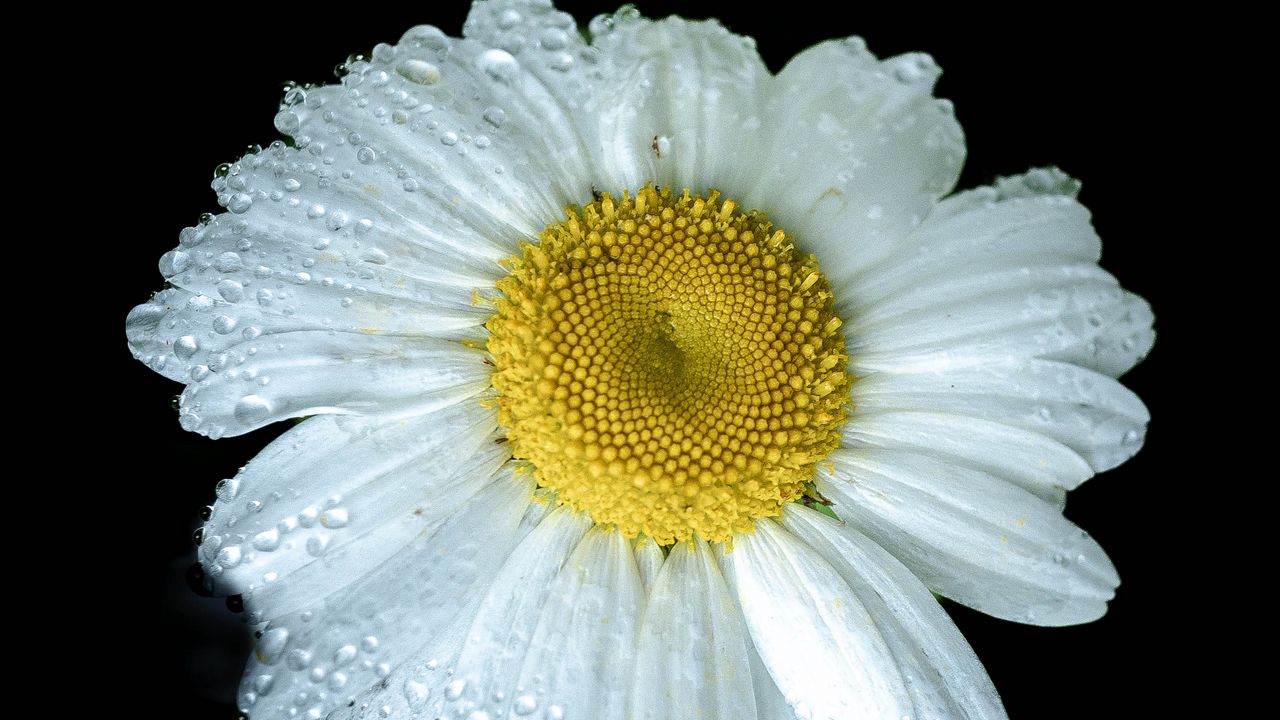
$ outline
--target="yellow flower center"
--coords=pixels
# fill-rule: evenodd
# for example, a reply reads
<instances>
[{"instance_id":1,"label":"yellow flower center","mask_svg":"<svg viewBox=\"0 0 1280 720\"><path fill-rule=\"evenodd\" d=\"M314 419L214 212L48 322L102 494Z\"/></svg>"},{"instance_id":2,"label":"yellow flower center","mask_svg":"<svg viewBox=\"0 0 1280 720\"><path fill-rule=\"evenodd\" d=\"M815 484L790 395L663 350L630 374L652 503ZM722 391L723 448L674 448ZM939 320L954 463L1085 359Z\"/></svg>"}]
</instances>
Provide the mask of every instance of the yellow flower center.
<instances>
[{"instance_id":1,"label":"yellow flower center","mask_svg":"<svg viewBox=\"0 0 1280 720\"><path fill-rule=\"evenodd\" d=\"M618 203L607 194L542 232L539 244L526 243L497 288L503 293L488 324L500 414L515 457L528 461L540 486L554 490L559 502L589 513L596 523L615 524L626 536L647 535L664 545L694 537L725 542L736 532L750 532L757 518L779 515L783 504L799 499L814 476L816 463L839 445L839 429L846 418L850 384L845 347L828 284L812 257L798 254L785 232L773 228L764 213L738 211L734 201L646 187Z\"/></svg>"}]
</instances>

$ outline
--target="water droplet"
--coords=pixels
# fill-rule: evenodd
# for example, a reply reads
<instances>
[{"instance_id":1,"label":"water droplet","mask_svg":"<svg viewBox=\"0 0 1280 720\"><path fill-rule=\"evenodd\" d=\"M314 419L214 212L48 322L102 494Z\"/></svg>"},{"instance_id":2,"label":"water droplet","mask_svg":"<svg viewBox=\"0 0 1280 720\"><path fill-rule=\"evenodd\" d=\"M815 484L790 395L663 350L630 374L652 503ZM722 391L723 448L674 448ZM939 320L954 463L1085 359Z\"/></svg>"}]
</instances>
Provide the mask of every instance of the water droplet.
<instances>
[{"instance_id":1,"label":"water droplet","mask_svg":"<svg viewBox=\"0 0 1280 720\"><path fill-rule=\"evenodd\" d=\"M189 267L191 259L190 253L180 250L174 250L162 255L160 263L160 269L163 276L168 277L181 273Z\"/></svg>"},{"instance_id":2,"label":"water droplet","mask_svg":"<svg viewBox=\"0 0 1280 720\"><path fill-rule=\"evenodd\" d=\"M307 553L314 557L321 557L326 552L329 541L328 537L313 536L307 539L305 546Z\"/></svg>"},{"instance_id":3,"label":"water droplet","mask_svg":"<svg viewBox=\"0 0 1280 720\"><path fill-rule=\"evenodd\" d=\"M508 30L519 24L522 20L520 13L513 9L509 8L500 13L497 22L497 26L501 29Z\"/></svg>"},{"instance_id":4,"label":"water droplet","mask_svg":"<svg viewBox=\"0 0 1280 720\"><path fill-rule=\"evenodd\" d=\"M444 146L452 146L456 145L459 139L458 135L453 132L446 132L441 136L440 141Z\"/></svg>"},{"instance_id":5,"label":"water droplet","mask_svg":"<svg viewBox=\"0 0 1280 720\"><path fill-rule=\"evenodd\" d=\"M379 646L379 639L375 636L371 635L364 637L361 641L361 647L364 652L369 653L375 652Z\"/></svg>"},{"instance_id":6,"label":"water droplet","mask_svg":"<svg viewBox=\"0 0 1280 720\"><path fill-rule=\"evenodd\" d=\"M259 639L256 649L256 654L258 661L268 666L279 660L281 654L285 648L289 638L289 634L286 628L279 627L266 630Z\"/></svg>"},{"instance_id":7,"label":"water droplet","mask_svg":"<svg viewBox=\"0 0 1280 720\"><path fill-rule=\"evenodd\" d=\"M319 517L320 524L328 528L341 528L346 526L349 522L349 515L346 509L342 508L334 508L327 511Z\"/></svg>"},{"instance_id":8,"label":"water droplet","mask_svg":"<svg viewBox=\"0 0 1280 720\"><path fill-rule=\"evenodd\" d=\"M197 351L199 347L197 340L194 336L188 335L179 338L174 341L173 346L174 354L181 359L185 360L191 358Z\"/></svg>"},{"instance_id":9,"label":"water droplet","mask_svg":"<svg viewBox=\"0 0 1280 720\"><path fill-rule=\"evenodd\" d=\"M377 159L377 152L368 146L363 146L358 149L356 155L357 161L362 164L367 165L373 164Z\"/></svg>"},{"instance_id":10,"label":"water droplet","mask_svg":"<svg viewBox=\"0 0 1280 720\"><path fill-rule=\"evenodd\" d=\"M1138 444L1141 439L1141 433L1135 429L1131 429L1126 431L1121 440L1122 444L1126 446L1132 446Z\"/></svg>"},{"instance_id":11,"label":"water droplet","mask_svg":"<svg viewBox=\"0 0 1280 720\"><path fill-rule=\"evenodd\" d=\"M283 181L282 186L287 192L295 192L301 188L301 182L294 178L288 178Z\"/></svg>"},{"instance_id":12,"label":"water droplet","mask_svg":"<svg viewBox=\"0 0 1280 720\"><path fill-rule=\"evenodd\" d=\"M451 682L446 686L445 693L446 700L454 701L460 698L466 686L466 680L458 679Z\"/></svg>"},{"instance_id":13,"label":"water droplet","mask_svg":"<svg viewBox=\"0 0 1280 720\"><path fill-rule=\"evenodd\" d=\"M265 421L273 411L273 407L270 401L257 395L251 394L243 397L236 405L234 409L234 418L243 425L252 425Z\"/></svg>"},{"instance_id":14,"label":"water droplet","mask_svg":"<svg viewBox=\"0 0 1280 720\"><path fill-rule=\"evenodd\" d=\"M240 271L243 267L243 261L237 253L228 251L220 254L214 263L215 269L223 273L231 273Z\"/></svg>"},{"instance_id":15,"label":"water droplet","mask_svg":"<svg viewBox=\"0 0 1280 720\"><path fill-rule=\"evenodd\" d=\"M238 282L233 280L223 280L217 284L217 290L222 299L230 303L238 303L243 299L244 293L242 285Z\"/></svg>"},{"instance_id":16,"label":"water droplet","mask_svg":"<svg viewBox=\"0 0 1280 720\"><path fill-rule=\"evenodd\" d=\"M233 332L237 325L236 318L226 315L217 315L212 322L212 328L217 334L224 335Z\"/></svg>"},{"instance_id":17,"label":"water droplet","mask_svg":"<svg viewBox=\"0 0 1280 720\"><path fill-rule=\"evenodd\" d=\"M568 53L562 52L554 54L548 63L548 67L559 72L567 72L572 68L574 61L573 56Z\"/></svg>"},{"instance_id":18,"label":"water droplet","mask_svg":"<svg viewBox=\"0 0 1280 720\"><path fill-rule=\"evenodd\" d=\"M280 541L280 535L278 530L274 529L270 529L259 533L254 536L251 542L252 547L259 551L268 552L274 551L279 547Z\"/></svg>"},{"instance_id":19,"label":"water droplet","mask_svg":"<svg viewBox=\"0 0 1280 720\"><path fill-rule=\"evenodd\" d=\"M242 553L239 547L234 545L222 548L217 554L216 561L225 568L229 568L234 567L239 564L242 558Z\"/></svg>"},{"instance_id":20,"label":"water droplet","mask_svg":"<svg viewBox=\"0 0 1280 720\"><path fill-rule=\"evenodd\" d=\"M557 705L550 705L547 710L546 717L550 720L564 720L564 709Z\"/></svg>"},{"instance_id":21,"label":"water droplet","mask_svg":"<svg viewBox=\"0 0 1280 720\"><path fill-rule=\"evenodd\" d=\"M410 706L415 706L425 702L429 695L429 689L422 683L412 680L408 680L404 683L403 692L405 697Z\"/></svg>"},{"instance_id":22,"label":"water droplet","mask_svg":"<svg viewBox=\"0 0 1280 720\"><path fill-rule=\"evenodd\" d=\"M307 217L313 219L323 217L326 213L326 208L320 204L312 204L307 211Z\"/></svg>"},{"instance_id":23,"label":"water droplet","mask_svg":"<svg viewBox=\"0 0 1280 720\"><path fill-rule=\"evenodd\" d=\"M251 207L253 203L253 198L247 193L240 192L231 196L227 204L227 208L233 213L242 214L248 211Z\"/></svg>"},{"instance_id":24,"label":"water droplet","mask_svg":"<svg viewBox=\"0 0 1280 720\"><path fill-rule=\"evenodd\" d=\"M494 48L483 51L477 58L476 62L478 68L495 81L505 83L512 81L518 73L520 69L518 61L508 52L504 50Z\"/></svg>"},{"instance_id":25,"label":"water droplet","mask_svg":"<svg viewBox=\"0 0 1280 720\"><path fill-rule=\"evenodd\" d=\"M334 672L329 678L328 685L331 690L338 691L346 684L348 677L344 672Z\"/></svg>"},{"instance_id":26,"label":"water droplet","mask_svg":"<svg viewBox=\"0 0 1280 720\"><path fill-rule=\"evenodd\" d=\"M261 695L265 695L269 694L274 685L274 676L269 674L262 674L254 678L253 685L254 691Z\"/></svg>"},{"instance_id":27,"label":"water droplet","mask_svg":"<svg viewBox=\"0 0 1280 720\"><path fill-rule=\"evenodd\" d=\"M513 704L513 710L516 715L521 716L526 716L531 714L536 711L538 704L537 698L533 695L529 694L525 694L516 698Z\"/></svg>"},{"instance_id":28,"label":"water droplet","mask_svg":"<svg viewBox=\"0 0 1280 720\"><path fill-rule=\"evenodd\" d=\"M274 125L277 130L283 134L292 136L297 132L300 126L300 120L297 114L289 110L282 110L274 116Z\"/></svg>"},{"instance_id":29,"label":"water droplet","mask_svg":"<svg viewBox=\"0 0 1280 720\"><path fill-rule=\"evenodd\" d=\"M219 501L226 503L230 503L238 496L242 483L238 478L233 478L221 480L217 483L215 489L215 493Z\"/></svg>"},{"instance_id":30,"label":"water droplet","mask_svg":"<svg viewBox=\"0 0 1280 720\"><path fill-rule=\"evenodd\" d=\"M303 649L294 649L289 652L286 657L286 665L291 669L297 671L305 670L310 665L312 658L312 653Z\"/></svg>"},{"instance_id":31,"label":"water droplet","mask_svg":"<svg viewBox=\"0 0 1280 720\"><path fill-rule=\"evenodd\" d=\"M547 27L542 31L539 41L542 48L549 50L556 51L563 50L567 45L569 41L567 33L559 28L551 27Z\"/></svg>"},{"instance_id":32,"label":"water droplet","mask_svg":"<svg viewBox=\"0 0 1280 720\"><path fill-rule=\"evenodd\" d=\"M506 113L501 107L495 106L489 106L483 113L483 119L495 128L500 128L506 120Z\"/></svg>"},{"instance_id":33,"label":"water droplet","mask_svg":"<svg viewBox=\"0 0 1280 720\"><path fill-rule=\"evenodd\" d=\"M435 65L418 59L412 59L401 62L396 68L396 72L411 82L424 85L433 85L441 80L441 73Z\"/></svg>"},{"instance_id":34,"label":"water droplet","mask_svg":"<svg viewBox=\"0 0 1280 720\"><path fill-rule=\"evenodd\" d=\"M333 657L333 663L335 667L342 667L354 661L358 654L358 650L354 645L346 644L336 650Z\"/></svg>"}]
</instances>

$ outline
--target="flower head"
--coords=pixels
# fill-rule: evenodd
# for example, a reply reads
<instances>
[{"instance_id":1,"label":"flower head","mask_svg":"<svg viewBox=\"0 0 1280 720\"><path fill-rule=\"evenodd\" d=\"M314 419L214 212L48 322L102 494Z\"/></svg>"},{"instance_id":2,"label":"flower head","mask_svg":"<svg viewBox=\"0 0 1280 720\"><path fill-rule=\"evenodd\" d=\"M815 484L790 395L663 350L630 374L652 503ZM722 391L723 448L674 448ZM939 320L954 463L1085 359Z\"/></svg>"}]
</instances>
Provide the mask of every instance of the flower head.
<instances>
[{"instance_id":1,"label":"flower head","mask_svg":"<svg viewBox=\"0 0 1280 720\"><path fill-rule=\"evenodd\" d=\"M220 591L240 594L260 633L239 697L254 720L324 716L611 718L1000 718L1005 714L984 670L931 593L1005 619L1053 626L1098 618L1119 579L1101 548L1060 514L1064 492L1138 451L1148 416L1141 402L1114 379L1145 355L1152 341L1150 308L1098 267L1099 243L1066 175L1045 169L950 197L965 148L949 104L930 95L938 71L926 55L877 60L858 39L818 44L771 76L749 42L710 22L641 19L631 11L593 21L588 42L570 17L540 2L477 2L459 39L425 25L349 64L341 85L291 90L274 121L290 141L247 155L214 178L223 213L184 233L160 266L170 286L129 315L129 343L141 361L187 386L179 403L182 426L218 438L305 416L220 489L199 553Z\"/></svg>"}]
</instances>

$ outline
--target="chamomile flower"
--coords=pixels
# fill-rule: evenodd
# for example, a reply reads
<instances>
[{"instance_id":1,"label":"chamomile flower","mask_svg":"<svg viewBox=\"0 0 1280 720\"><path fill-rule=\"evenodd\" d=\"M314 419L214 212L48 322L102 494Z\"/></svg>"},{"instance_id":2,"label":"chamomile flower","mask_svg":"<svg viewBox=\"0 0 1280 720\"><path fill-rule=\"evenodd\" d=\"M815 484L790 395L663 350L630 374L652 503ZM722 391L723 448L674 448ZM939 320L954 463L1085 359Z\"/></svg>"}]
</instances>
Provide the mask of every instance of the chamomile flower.
<instances>
[{"instance_id":1,"label":"chamomile flower","mask_svg":"<svg viewBox=\"0 0 1280 720\"><path fill-rule=\"evenodd\" d=\"M570 17L541 2L477 2L459 39L425 25L349 64L341 85L291 89L274 121L288 138L220 170L213 184L224 212L185 232L160 264L169 286L129 314L128 341L139 360L186 386L179 405L183 427L214 437L241 434L287 418L305 418L220 487L199 553L218 590L241 595L259 636L239 694L253 720L336 717L617 719L1004 718L986 672L932 594L1014 621L1054 626L1100 617L1119 580L1101 547L1060 514L1066 491L1137 452L1149 418L1142 402L1114 379L1147 354L1153 339L1150 308L1097 266L1101 248L1070 177L1044 169L953 195L965 142L948 103L931 97L937 69L924 54L877 60L857 38L808 48L774 77L748 41L711 22L644 19L630 11L592 21L588 41Z\"/></svg>"}]
</instances>

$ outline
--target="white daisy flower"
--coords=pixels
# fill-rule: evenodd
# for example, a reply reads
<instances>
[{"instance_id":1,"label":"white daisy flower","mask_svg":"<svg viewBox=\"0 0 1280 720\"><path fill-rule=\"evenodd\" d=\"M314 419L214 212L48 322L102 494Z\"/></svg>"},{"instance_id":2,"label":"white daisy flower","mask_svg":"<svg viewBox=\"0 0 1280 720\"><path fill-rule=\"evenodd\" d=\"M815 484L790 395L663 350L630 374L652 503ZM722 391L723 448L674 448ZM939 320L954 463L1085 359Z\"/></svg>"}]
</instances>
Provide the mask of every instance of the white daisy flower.
<instances>
[{"instance_id":1,"label":"white daisy flower","mask_svg":"<svg viewBox=\"0 0 1280 720\"><path fill-rule=\"evenodd\" d=\"M459 39L423 25L350 65L341 85L290 90L274 122L288 138L227 167L213 183L225 212L184 233L160 264L169 286L128 316L130 348L149 367L186 385L179 404L183 427L213 437L238 435L287 418L304 418L220 488L198 553L220 592L241 595L259 634L238 698L253 720L326 717L692 719L1004 718L993 684L932 593L1000 618L1040 625L1085 623L1103 614L1119 579L1101 547L1060 514L1067 490L1129 458L1142 446L1148 411L1117 381L1152 345L1151 309L1097 265L1101 246L1068 176L1044 169L950 196L966 150L950 105L930 94L939 71L925 54L877 60L857 38L815 45L772 76L748 40L709 22L643 19L631 11L594 20L586 41L572 18L541 2L477 2Z\"/></svg>"}]
</instances>

